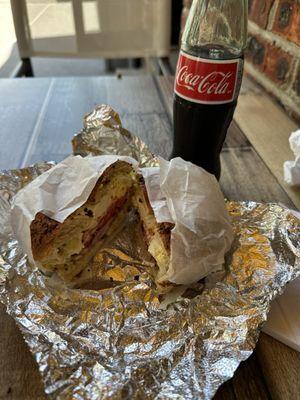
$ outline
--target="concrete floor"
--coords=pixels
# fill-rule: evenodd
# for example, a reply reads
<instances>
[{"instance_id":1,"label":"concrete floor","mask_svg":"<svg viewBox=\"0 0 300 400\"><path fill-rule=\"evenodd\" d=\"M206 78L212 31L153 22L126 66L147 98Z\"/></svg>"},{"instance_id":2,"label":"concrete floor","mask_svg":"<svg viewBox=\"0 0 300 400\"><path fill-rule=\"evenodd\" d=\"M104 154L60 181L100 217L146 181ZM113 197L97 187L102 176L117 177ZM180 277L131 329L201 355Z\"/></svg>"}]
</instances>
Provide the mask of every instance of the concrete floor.
<instances>
[{"instance_id":1,"label":"concrete floor","mask_svg":"<svg viewBox=\"0 0 300 400\"><path fill-rule=\"evenodd\" d=\"M70 46L72 46L72 33L74 33L74 22L72 18L72 12L70 0L26 0L27 5L29 22L32 37L38 37L37 46L43 46L43 40L55 37L56 39L55 46L60 45L65 46L65 40L70 40ZM63 58L40 58L36 57L32 59L34 75L38 77L49 76L96 76L108 73L103 59L85 59ZM20 61L15 34L12 14L10 4L10 0L0 0L0 77L10 77L15 71ZM143 73L148 72L144 69L134 70L130 70L125 62L118 62L117 67L121 69L124 74ZM91 26L94 24L93 19L93 15L92 8L88 16ZM175 51L171 58L174 64L176 64L177 55Z\"/></svg>"}]
</instances>

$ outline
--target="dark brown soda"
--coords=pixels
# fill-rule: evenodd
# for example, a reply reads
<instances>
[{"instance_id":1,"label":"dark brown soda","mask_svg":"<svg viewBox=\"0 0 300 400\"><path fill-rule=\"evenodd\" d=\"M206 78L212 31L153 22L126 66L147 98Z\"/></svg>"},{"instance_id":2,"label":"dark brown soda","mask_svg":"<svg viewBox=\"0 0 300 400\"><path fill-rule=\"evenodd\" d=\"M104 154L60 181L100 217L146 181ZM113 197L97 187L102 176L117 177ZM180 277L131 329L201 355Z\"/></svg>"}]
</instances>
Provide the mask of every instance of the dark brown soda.
<instances>
[{"instance_id":1,"label":"dark brown soda","mask_svg":"<svg viewBox=\"0 0 300 400\"><path fill-rule=\"evenodd\" d=\"M171 158L180 157L197 165L203 168L220 179L221 171L220 154L226 137L227 131L232 120L237 103L237 99L230 103L220 104L201 104L186 100L174 94L173 116L174 128L174 137L173 150ZM226 60L239 59L243 62L243 55L238 56L229 49L221 46L213 45L209 45L202 47L195 47L193 48L182 45L182 49L187 53L192 55L210 60ZM238 86L241 84L241 77Z\"/></svg>"},{"instance_id":2,"label":"dark brown soda","mask_svg":"<svg viewBox=\"0 0 300 400\"><path fill-rule=\"evenodd\" d=\"M236 100L230 103L215 105L198 104L184 99L175 94L174 103L174 139L173 152L171 158L178 156L203 168L215 176L218 180L221 174L220 157L220 153L225 140L228 128L232 120L237 101Z\"/></svg>"}]
</instances>

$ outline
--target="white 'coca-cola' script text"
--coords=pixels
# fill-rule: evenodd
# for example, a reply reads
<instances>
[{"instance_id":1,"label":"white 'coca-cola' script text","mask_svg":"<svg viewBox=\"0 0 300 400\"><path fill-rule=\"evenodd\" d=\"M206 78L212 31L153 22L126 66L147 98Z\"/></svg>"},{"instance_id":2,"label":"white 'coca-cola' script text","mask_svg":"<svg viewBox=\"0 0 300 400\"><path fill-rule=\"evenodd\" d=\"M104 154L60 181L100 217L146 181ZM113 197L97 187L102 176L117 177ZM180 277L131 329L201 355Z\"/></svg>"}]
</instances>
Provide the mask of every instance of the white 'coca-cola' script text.
<instances>
[{"instance_id":1,"label":"white 'coca-cola' script text","mask_svg":"<svg viewBox=\"0 0 300 400\"><path fill-rule=\"evenodd\" d=\"M232 92L230 88L230 78L232 77L232 73L230 72L225 73L220 71L215 71L211 72L205 76L199 75L194 74L188 71L188 66L184 66L178 70L176 81L178 86L182 86L188 89L188 90L197 91L200 93L209 95L212 94L228 94Z\"/></svg>"}]
</instances>

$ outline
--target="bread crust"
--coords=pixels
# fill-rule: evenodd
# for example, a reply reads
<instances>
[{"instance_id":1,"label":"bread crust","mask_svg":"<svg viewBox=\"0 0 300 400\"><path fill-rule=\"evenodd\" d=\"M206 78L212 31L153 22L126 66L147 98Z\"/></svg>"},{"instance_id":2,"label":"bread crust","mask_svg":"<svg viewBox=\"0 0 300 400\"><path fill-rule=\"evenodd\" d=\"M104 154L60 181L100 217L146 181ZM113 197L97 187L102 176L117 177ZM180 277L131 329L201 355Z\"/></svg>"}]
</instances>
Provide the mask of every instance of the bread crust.
<instances>
[{"instance_id":1,"label":"bread crust","mask_svg":"<svg viewBox=\"0 0 300 400\"><path fill-rule=\"evenodd\" d=\"M170 222L164 222L158 223L157 221L157 231L160 236L165 248L170 256L170 248L171 234L171 230L174 228L175 224ZM143 199L138 198L137 201L142 202L144 201L147 206L149 214L150 212L154 219L155 217L154 212L150 203L147 190L143 176L139 174L138 179L138 183L142 193ZM143 232L148 245L149 245L149 237L153 236L154 232L147 232L147 228L146 228L140 215L141 220L143 229Z\"/></svg>"},{"instance_id":2,"label":"bread crust","mask_svg":"<svg viewBox=\"0 0 300 400\"><path fill-rule=\"evenodd\" d=\"M59 232L62 224L52 219L44 214L40 212L36 214L36 215L30 226L31 238L31 242L33 258L38 261L45 255L54 238Z\"/></svg>"},{"instance_id":3,"label":"bread crust","mask_svg":"<svg viewBox=\"0 0 300 400\"><path fill-rule=\"evenodd\" d=\"M59 234L63 225L68 223L73 217L74 213L78 210L76 210L70 215L69 215L63 223L57 221L40 212L36 214L35 218L31 223L30 227L32 251L34 260L40 261L47 256L52 247L52 243ZM89 204L95 204L97 200L97 195L101 194L101 190L105 190L105 185L109 184L109 179L112 173L116 168L130 172L132 167L127 162L121 161L117 161L109 166L98 179L86 202L82 207ZM89 213L88 208L86 213Z\"/></svg>"}]
</instances>

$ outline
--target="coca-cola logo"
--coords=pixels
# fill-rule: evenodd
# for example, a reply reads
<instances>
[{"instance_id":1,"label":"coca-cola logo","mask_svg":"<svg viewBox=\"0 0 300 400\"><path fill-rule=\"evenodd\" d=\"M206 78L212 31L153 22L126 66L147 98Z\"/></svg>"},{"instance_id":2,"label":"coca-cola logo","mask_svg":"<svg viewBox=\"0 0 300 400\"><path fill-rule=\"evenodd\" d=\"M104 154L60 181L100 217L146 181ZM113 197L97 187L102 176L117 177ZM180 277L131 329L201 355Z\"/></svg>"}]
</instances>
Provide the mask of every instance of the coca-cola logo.
<instances>
[{"instance_id":1,"label":"coca-cola logo","mask_svg":"<svg viewBox=\"0 0 300 400\"><path fill-rule=\"evenodd\" d=\"M199 93L216 94L221 94L232 93L232 90L230 88L230 78L232 77L232 73L228 72L229 73L214 71L206 75L206 76L189 73L187 66L183 66L178 72L177 79L177 85L185 87L189 90L194 91L198 91Z\"/></svg>"},{"instance_id":2,"label":"coca-cola logo","mask_svg":"<svg viewBox=\"0 0 300 400\"><path fill-rule=\"evenodd\" d=\"M238 60L227 62L229 63L206 60L186 55L181 53L178 64L176 75L175 88L175 92L182 97L187 98L193 101L206 103L227 102L233 100L237 80L238 66Z\"/></svg>"}]
</instances>

